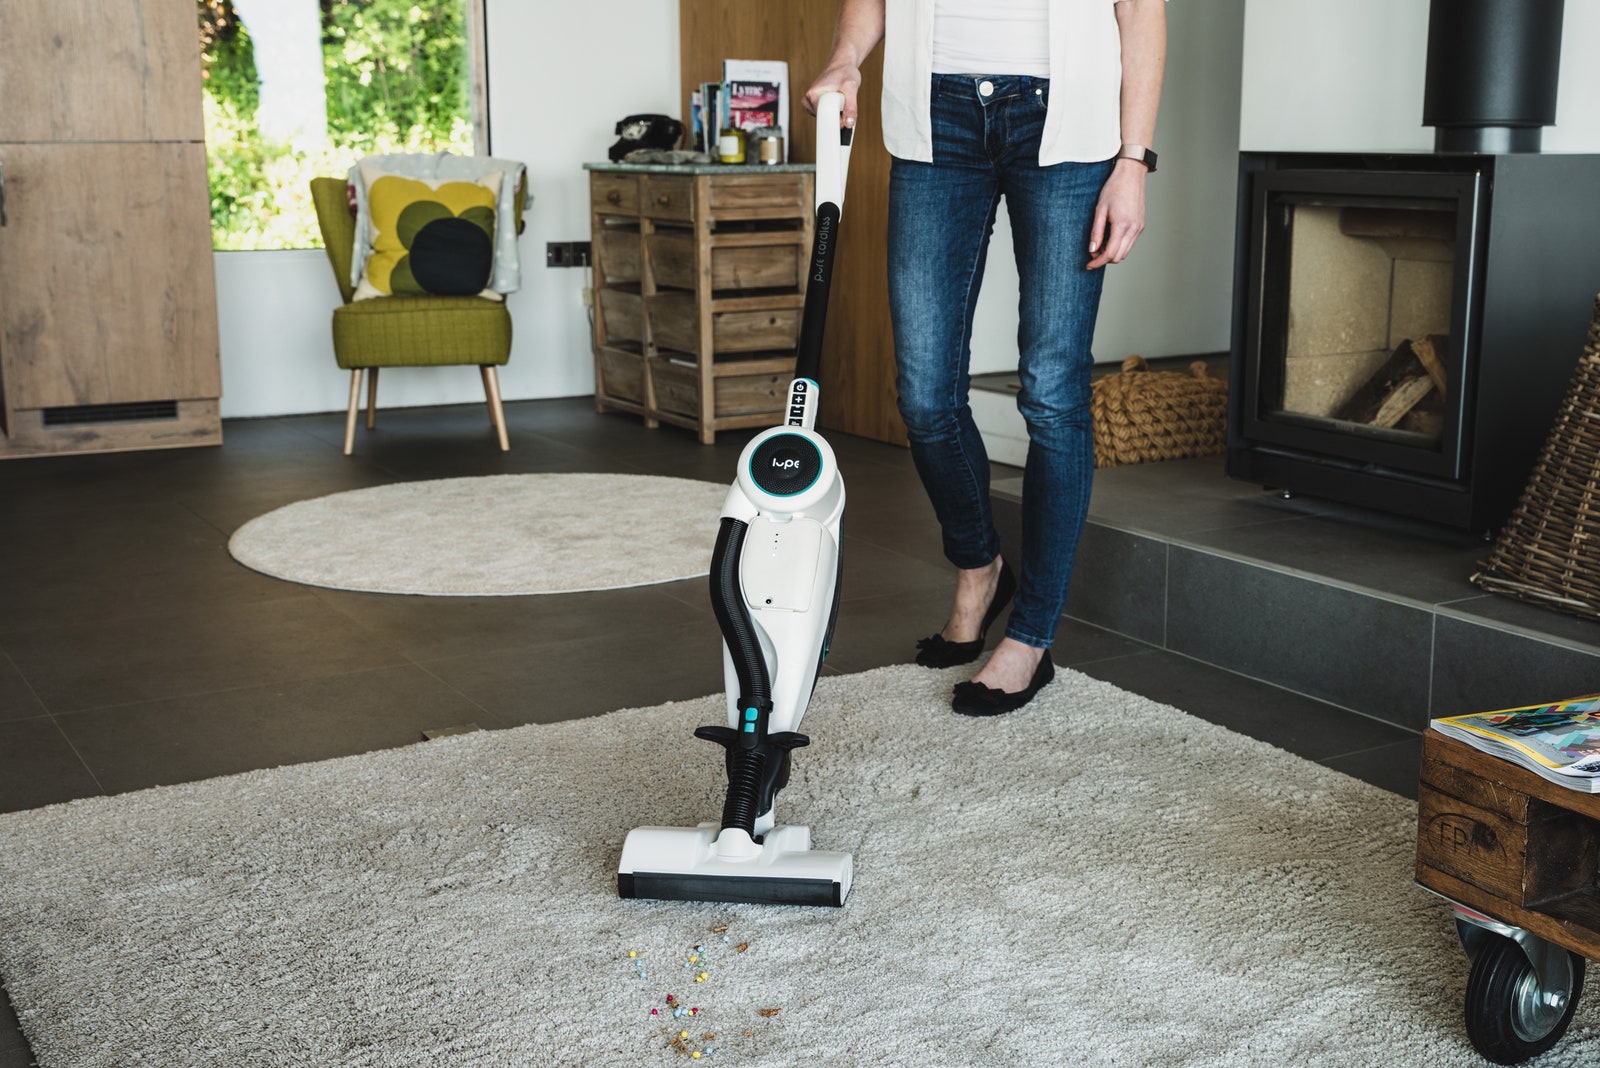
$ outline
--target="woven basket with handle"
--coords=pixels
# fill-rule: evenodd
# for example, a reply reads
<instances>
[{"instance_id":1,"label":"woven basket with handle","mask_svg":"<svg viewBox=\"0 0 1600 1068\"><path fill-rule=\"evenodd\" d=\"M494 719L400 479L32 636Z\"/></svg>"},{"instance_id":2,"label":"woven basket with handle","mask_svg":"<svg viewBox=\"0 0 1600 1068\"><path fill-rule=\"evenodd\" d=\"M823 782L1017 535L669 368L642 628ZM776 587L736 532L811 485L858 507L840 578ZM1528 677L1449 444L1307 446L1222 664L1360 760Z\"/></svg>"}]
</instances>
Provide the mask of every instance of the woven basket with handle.
<instances>
[{"instance_id":1,"label":"woven basket with handle","mask_svg":"<svg viewBox=\"0 0 1600 1068\"><path fill-rule=\"evenodd\" d=\"M1516 508L1497 536L1489 560L1470 580L1485 590L1593 619L1600 619L1600 300L1598 296L1584 350L1529 482Z\"/></svg>"},{"instance_id":2,"label":"woven basket with handle","mask_svg":"<svg viewBox=\"0 0 1600 1068\"><path fill-rule=\"evenodd\" d=\"M1228 383L1209 376L1204 362L1191 363L1189 372L1152 371L1142 356L1132 355L1124 361L1120 372L1101 377L1092 384L1091 406L1096 468L1219 454L1226 449Z\"/></svg>"}]
</instances>

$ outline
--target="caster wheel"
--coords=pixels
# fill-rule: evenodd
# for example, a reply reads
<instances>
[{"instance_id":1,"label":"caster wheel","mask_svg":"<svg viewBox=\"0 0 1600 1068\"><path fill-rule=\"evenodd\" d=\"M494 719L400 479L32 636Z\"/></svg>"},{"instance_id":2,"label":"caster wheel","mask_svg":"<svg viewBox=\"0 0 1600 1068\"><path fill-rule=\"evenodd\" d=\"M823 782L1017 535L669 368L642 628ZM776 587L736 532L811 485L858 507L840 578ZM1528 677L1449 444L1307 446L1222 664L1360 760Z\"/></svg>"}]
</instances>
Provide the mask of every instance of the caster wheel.
<instances>
[{"instance_id":1,"label":"caster wheel","mask_svg":"<svg viewBox=\"0 0 1600 1068\"><path fill-rule=\"evenodd\" d=\"M1585 968L1585 958L1560 950L1565 980L1545 990L1523 950L1514 940L1496 935L1480 948L1474 958L1468 982L1465 1003L1465 1025L1470 1040L1479 1053L1496 1064L1516 1064L1550 1050L1567 1030L1581 994Z\"/></svg>"}]
</instances>

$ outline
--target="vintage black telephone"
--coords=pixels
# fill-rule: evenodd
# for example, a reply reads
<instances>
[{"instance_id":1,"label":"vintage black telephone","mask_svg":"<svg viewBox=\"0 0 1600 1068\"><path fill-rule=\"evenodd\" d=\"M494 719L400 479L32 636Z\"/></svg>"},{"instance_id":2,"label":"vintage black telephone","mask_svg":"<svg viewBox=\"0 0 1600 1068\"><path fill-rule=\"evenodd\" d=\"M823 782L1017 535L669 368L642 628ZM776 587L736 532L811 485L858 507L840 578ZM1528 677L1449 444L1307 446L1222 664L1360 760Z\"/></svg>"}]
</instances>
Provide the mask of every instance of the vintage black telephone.
<instances>
[{"instance_id":1,"label":"vintage black telephone","mask_svg":"<svg viewBox=\"0 0 1600 1068\"><path fill-rule=\"evenodd\" d=\"M609 150L609 159L614 162L620 162L629 152L639 149L671 149L676 148L683 133L683 124L678 120L661 114L639 114L626 117L616 123L615 132L620 138Z\"/></svg>"}]
</instances>

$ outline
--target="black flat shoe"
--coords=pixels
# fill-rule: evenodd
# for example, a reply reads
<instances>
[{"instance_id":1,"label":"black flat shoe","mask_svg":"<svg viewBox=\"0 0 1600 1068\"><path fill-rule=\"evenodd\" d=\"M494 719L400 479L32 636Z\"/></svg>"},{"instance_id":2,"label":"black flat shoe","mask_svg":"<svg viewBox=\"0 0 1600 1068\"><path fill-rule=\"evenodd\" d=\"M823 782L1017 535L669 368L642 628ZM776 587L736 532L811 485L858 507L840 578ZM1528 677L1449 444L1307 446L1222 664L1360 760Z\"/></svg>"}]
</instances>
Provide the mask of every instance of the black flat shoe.
<instances>
[{"instance_id":1,"label":"black flat shoe","mask_svg":"<svg viewBox=\"0 0 1600 1068\"><path fill-rule=\"evenodd\" d=\"M1030 702L1037 693L1053 680L1055 672L1049 651L1046 650L1027 688L1019 692L1011 693L971 681L959 683L954 687L952 707L955 712L969 716L993 716L1018 710Z\"/></svg>"},{"instance_id":2,"label":"black flat shoe","mask_svg":"<svg viewBox=\"0 0 1600 1068\"><path fill-rule=\"evenodd\" d=\"M945 668L968 663L976 659L984 649L988 630L1014 597L1017 589L1017 581L1008 563L1003 560L995 594L985 614L978 639L965 642L952 642L937 634L917 640L918 652L915 659L917 665L932 668Z\"/></svg>"}]
</instances>

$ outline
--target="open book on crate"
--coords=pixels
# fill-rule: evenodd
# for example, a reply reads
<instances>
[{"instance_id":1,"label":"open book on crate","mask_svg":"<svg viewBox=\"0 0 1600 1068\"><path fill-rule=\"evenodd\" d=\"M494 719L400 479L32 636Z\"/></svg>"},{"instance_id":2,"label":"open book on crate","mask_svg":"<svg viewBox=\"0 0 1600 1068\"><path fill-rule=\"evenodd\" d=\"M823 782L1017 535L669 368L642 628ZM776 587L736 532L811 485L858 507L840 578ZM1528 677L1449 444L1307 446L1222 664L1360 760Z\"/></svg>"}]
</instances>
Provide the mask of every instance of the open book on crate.
<instances>
[{"instance_id":1,"label":"open book on crate","mask_svg":"<svg viewBox=\"0 0 1600 1068\"><path fill-rule=\"evenodd\" d=\"M1431 722L1433 729L1497 757L1513 761L1564 787L1585 792L1600 793L1600 694L1555 703L1436 719Z\"/></svg>"}]
</instances>

